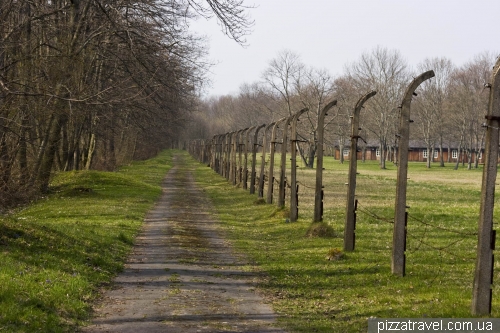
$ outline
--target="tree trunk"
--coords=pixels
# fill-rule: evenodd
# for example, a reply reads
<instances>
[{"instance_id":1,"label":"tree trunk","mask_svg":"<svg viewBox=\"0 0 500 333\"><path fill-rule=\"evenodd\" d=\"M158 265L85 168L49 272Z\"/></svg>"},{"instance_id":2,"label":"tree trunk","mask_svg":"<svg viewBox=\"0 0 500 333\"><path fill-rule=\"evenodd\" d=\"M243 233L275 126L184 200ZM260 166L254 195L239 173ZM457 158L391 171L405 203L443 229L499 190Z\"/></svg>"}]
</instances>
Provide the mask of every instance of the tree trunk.
<instances>
[{"instance_id":1,"label":"tree trunk","mask_svg":"<svg viewBox=\"0 0 500 333\"><path fill-rule=\"evenodd\" d=\"M339 144L339 148L340 152L339 158L340 164L343 164L344 162L344 146L343 144Z\"/></svg>"},{"instance_id":2,"label":"tree trunk","mask_svg":"<svg viewBox=\"0 0 500 333\"><path fill-rule=\"evenodd\" d=\"M28 163L27 154L27 138L28 118L26 113L23 114L21 133L19 144L18 158L20 175L19 173L19 184L23 187L28 183L29 179Z\"/></svg>"},{"instance_id":3,"label":"tree trunk","mask_svg":"<svg viewBox=\"0 0 500 333\"><path fill-rule=\"evenodd\" d=\"M115 138L114 133L110 133L109 137L108 138L107 161L108 161L107 165L107 169L108 171L112 171L115 169L116 165L116 161L115 142Z\"/></svg>"},{"instance_id":4,"label":"tree trunk","mask_svg":"<svg viewBox=\"0 0 500 333\"><path fill-rule=\"evenodd\" d=\"M91 165L93 159L96 146L96 137L94 133L93 132L90 136L88 147L87 156L86 158L85 169L88 170L90 169Z\"/></svg>"},{"instance_id":5,"label":"tree trunk","mask_svg":"<svg viewBox=\"0 0 500 333\"><path fill-rule=\"evenodd\" d=\"M58 149L61 137L61 130L67 121L67 116L64 112L60 112L57 117L52 123L50 130L46 149L41 162L38 179L40 184L40 189L42 193L47 193L48 191L49 184L51 173L53 166L57 149Z\"/></svg>"},{"instance_id":6,"label":"tree trunk","mask_svg":"<svg viewBox=\"0 0 500 333\"><path fill-rule=\"evenodd\" d=\"M3 124L0 124L0 176L1 174L0 181L0 192L4 192L6 189L10 178L11 172L11 168L10 157L7 145L6 138L6 132Z\"/></svg>"},{"instance_id":7,"label":"tree trunk","mask_svg":"<svg viewBox=\"0 0 500 333\"><path fill-rule=\"evenodd\" d=\"M382 142L380 145L380 168L382 169L386 169L386 155L385 146Z\"/></svg>"},{"instance_id":8,"label":"tree trunk","mask_svg":"<svg viewBox=\"0 0 500 333\"><path fill-rule=\"evenodd\" d=\"M316 152L317 147L316 143L312 143L308 146L310 146L309 153L309 155L307 159L307 165L306 163L307 168L314 168L314 163Z\"/></svg>"},{"instance_id":9,"label":"tree trunk","mask_svg":"<svg viewBox=\"0 0 500 333\"><path fill-rule=\"evenodd\" d=\"M50 116L47 127L47 129L44 134L42 142L40 143L40 147L37 156L32 175L30 181L30 186L34 186L34 185L38 178L40 169L47 145L50 135L50 130L52 127L56 117L54 112Z\"/></svg>"},{"instance_id":10,"label":"tree trunk","mask_svg":"<svg viewBox=\"0 0 500 333\"><path fill-rule=\"evenodd\" d=\"M468 165L467 169L470 170L472 169L472 165L473 143L472 137L471 135L470 142L468 152Z\"/></svg>"},{"instance_id":11,"label":"tree trunk","mask_svg":"<svg viewBox=\"0 0 500 333\"><path fill-rule=\"evenodd\" d=\"M77 142L73 153L73 162L74 160L73 170L80 170L80 165L81 157L80 150L80 146Z\"/></svg>"},{"instance_id":12,"label":"tree trunk","mask_svg":"<svg viewBox=\"0 0 500 333\"><path fill-rule=\"evenodd\" d=\"M458 170L460 161L461 153L461 145L459 145L457 149L458 150L457 153L457 158L454 168L454 170Z\"/></svg>"},{"instance_id":13,"label":"tree trunk","mask_svg":"<svg viewBox=\"0 0 500 333\"><path fill-rule=\"evenodd\" d=\"M480 151L478 150L477 149L475 153L474 168L476 169L478 168L479 160L479 155Z\"/></svg>"},{"instance_id":14,"label":"tree trunk","mask_svg":"<svg viewBox=\"0 0 500 333\"><path fill-rule=\"evenodd\" d=\"M309 164L308 162L308 158L306 158L304 150L297 144L296 143L296 147L299 152L299 155L301 159L302 160L304 165L306 165L307 168Z\"/></svg>"},{"instance_id":15,"label":"tree trunk","mask_svg":"<svg viewBox=\"0 0 500 333\"><path fill-rule=\"evenodd\" d=\"M426 166L427 168L431 168L431 158L432 154L430 145L428 143L426 147L427 153Z\"/></svg>"},{"instance_id":16,"label":"tree trunk","mask_svg":"<svg viewBox=\"0 0 500 333\"><path fill-rule=\"evenodd\" d=\"M443 151L444 151L443 146L443 142L441 137L439 145L440 162L440 167L444 167L445 166L444 162L444 158Z\"/></svg>"},{"instance_id":17,"label":"tree trunk","mask_svg":"<svg viewBox=\"0 0 500 333\"><path fill-rule=\"evenodd\" d=\"M473 151L470 147L467 152L467 157L468 161L467 162L467 169L470 170L472 169L472 153Z\"/></svg>"},{"instance_id":18,"label":"tree trunk","mask_svg":"<svg viewBox=\"0 0 500 333\"><path fill-rule=\"evenodd\" d=\"M68 124L66 123L61 127L62 136L61 141L62 139L62 151L60 165L60 169L64 171L67 171L71 169L73 165L73 154L70 154L69 142L68 133Z\"/></svg>"}]
</instances>

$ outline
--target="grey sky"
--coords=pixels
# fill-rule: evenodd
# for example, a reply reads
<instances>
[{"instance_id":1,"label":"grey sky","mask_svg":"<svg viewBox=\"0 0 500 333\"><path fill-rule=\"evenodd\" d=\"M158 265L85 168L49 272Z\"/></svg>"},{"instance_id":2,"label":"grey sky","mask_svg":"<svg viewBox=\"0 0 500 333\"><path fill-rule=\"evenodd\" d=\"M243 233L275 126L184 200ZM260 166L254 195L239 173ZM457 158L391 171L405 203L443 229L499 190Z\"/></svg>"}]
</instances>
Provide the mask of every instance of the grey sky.
<instances>
[{"instance_id":1,"label":"grey sky","mask_svg":"<svg viewBox=\"0 0 500 333\"><path fill-rule=\"evenodd\" d=\"M306 65L326 69L334 76L342 75L346 65L359 59L362 53L370 51L377 46L399 50L413 68L426 58L443 57L451 59L454 64L459 66L470 60L477 54L487 51L498 52L500 37L500 0L301 0L247 0L245 4L257 6L249 12L255 23L253 31L247 38L248 46L244 48L224 35L214 19L208 21L201 19L191 25L192 30L209 37L210 59L218 64L211 69L212 87L207 89L207 95L220 95L237 93L241 84L257 82L270 61L284 48L299 54Z\"/></svg>"}]
</instances>

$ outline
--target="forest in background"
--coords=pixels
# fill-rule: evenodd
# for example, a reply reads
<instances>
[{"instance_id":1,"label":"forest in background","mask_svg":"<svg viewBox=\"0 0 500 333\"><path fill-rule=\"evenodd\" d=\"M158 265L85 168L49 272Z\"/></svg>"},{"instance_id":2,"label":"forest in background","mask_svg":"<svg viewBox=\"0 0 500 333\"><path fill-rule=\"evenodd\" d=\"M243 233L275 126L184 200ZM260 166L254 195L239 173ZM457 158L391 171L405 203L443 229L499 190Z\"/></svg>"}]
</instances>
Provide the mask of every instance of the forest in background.
<instances>
[{"instance_id":1,"label":"forest in background","mask_svg":"<svg viewBox=\"0 0 500 333\"><path fill-rule=\"evenodd\" d=\"M52 172L87 169L111 170L134 159L149 158L170 145L188 125L190 111L196 108L210 62L205 58L207 47L204 39L189 32L189 22L194 19L216 17L221 24L223 32L238 43L243 43L247 30L253 23L248 17L242 0L177 0L169 1L147 0L88 0L8 0L0 2L0 208L28 200L37 194L47 192Z\"/></svg>"}]
</instances>

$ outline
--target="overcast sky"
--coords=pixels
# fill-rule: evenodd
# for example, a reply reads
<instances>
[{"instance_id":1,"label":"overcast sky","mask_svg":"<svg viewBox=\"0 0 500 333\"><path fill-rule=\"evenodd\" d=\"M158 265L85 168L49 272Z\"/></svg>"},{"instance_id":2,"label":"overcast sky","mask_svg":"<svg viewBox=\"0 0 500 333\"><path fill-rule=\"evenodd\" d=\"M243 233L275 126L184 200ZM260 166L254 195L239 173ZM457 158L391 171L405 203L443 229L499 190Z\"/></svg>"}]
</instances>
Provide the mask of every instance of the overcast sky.
<instances>
[{"instance_id":1,"label":"overcast sky","mask_svg":"<svg viewBox=\"0 0 500 333\"><path fill-rule=\"evenodd\" d=\"M208 20L200 19L191 25L191 29L209 38L210 60L217 63L211 70L212 87L208 87L206 95L237 94L242 83L253 83L261 80L261 75L271 59L275 58L279 51L287 49L297 53L305 64L312 67L327 69L334 76L342 75L346 65L359 59L362 53L371 51L377 46L399 50L412 68L426 58L447 57L457 66L463 65L477 54L487 51L498 53L500 49L500 0L301 0L246 0L246 5L256 5L248 11L255 22L252 33L246 37L248 46L242 47L224 35L214 19Z\"/></svg>"}]
</instances>

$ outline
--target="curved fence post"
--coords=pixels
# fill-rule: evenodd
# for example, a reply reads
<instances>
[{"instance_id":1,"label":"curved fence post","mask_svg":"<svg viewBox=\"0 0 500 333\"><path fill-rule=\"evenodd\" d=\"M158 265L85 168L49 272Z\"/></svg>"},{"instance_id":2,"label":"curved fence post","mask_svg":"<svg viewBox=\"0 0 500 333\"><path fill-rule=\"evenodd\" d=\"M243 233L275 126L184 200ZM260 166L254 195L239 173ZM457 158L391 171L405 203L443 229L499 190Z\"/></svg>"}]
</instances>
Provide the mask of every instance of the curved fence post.
<instances>
[{"instance_id":1,"label":"curved fence post","mask_svg":"<svg viewBox=\"0 0 500 333\"><path fill-rule=\"evenodd\" d=\"M410 108L412 97L416 89L422 82L435 76L434 72L430 70L417 77L411 82L406 91L401 106L400 120L398 138L399 136L397 182L396 190L395 211L392 255L391 270L394 275L405 276L405 260L406 238L407 209L406 202L408 164L410 121Z\"/></svg>"},{"instance_id":2,"label":"curved fence post","mask_svg":"<svg viewBox=\"0 0 500 333\"><path fill-rule=\"evenodd\" d=\"M215 171L216 169L216 154L217 140L216 142L217 135L215 135L212 137L211 144L211 160L210 165L211 169Z\"/></svg>"},{"instance_id":3,"label":"curved fence post","mask_svg":"<svg viewBox=\"0 0 500 333\"><path fill-rule=\"evenodd\" d=\"M221 164L220 169L221 167L220 173L222 177L225 177L226 161L226 141L227 133L221 135Z\"/></svg>"},{"instance_id":4,"label":"curved fence post","mask_svg":"<svg viewBox=\"0 0 500 333\"><path fill-rule=\"evenodd\" d=\"M293 115L286 118L284 125L282 137L281 157L280 174L279 185L278 200L277 207L285 207L285 199L286 185L285 181L286 175L286 153L287 147L288 131L288 127L293 116Z\"/></svg>"},{"instance_id":5,"label":"curved fence post","mask_svg":"<svg viewBox=\"0 0 500 333\"><path fill-rule=\"evenodd\" d=\"M271 136L270 145L269 171L268 174L269 179L268 182L267 196L266 201L269 204L271 204L273 199L274 177L274 159L276 144L276 133L278 126L278 124L286 119L287 118L282 118L277 121L274 124Z\"/></svg>"},{"instance_id":6,"label":"curved fence post","mask_svg":"<svg viewBox=\"0 0 500 333\"><path fill-rule=\"evenodd\" d=\"M297 221L298 217L298 188L296 179L297 167L296 159L297 151L297 132L296 127L298 119L302 114L308 111L308 108L304 108L296 113L293 117L291 123L291 136L290 140L291 156L291 186L290 209L290 221L293 222Z\"/></svg>"},{"instance_id":7,"label":"curved fence post","mask_svg":"<svg viewBox=\"0 0 500 333\"><path fill-rule=\"evenodd\" d=\"M317 127L317 133L318 137L316 153L317 158L316 165L316 173L315 196L315 206L314 211L313 222L319 222L323 220L323 187L322 182L323 166L324 144L323 146L324 138L324 119L330 109L337 104L337 100L333 100L323 107L323 108L318 116Z\"/></svg>"},{"instance_id":8,"label":"curved fence post","mask_svg":"<svg viewBox=\"0 0 500 333\"><path fill-rule=\"evenodd\" d=\"M258 134L260 130L261 129L267 125L263 124L256 128L254 135L252 153L252 159L251 174L250 187L250 191L249 189L250 194L254 194L255 192L256 169L256 155L258 147Z\"/></svg>"},{"instance_id":9,"label":"curved fence post","mask_svg":"<svg viewBox=\"0 0 500 333\"><path fill-rule=\"evenodd\" d=\"M231 144L230 161L229 174L230 182L234 185L236 185L236 165L237 145L237 136L239 131L236 131L231 133Z\"/></svg>"},{"instance_id":10,"label":"curved fence post","mask_svg":"<svg viewBox=\"0 0 500 333\"><path fill-rule=\"evenodd\" d=\"M240 131L239 130L238 139L238 161L239 159L237 174L238 172L238 183L241 183L242 181L242 172L243 168L242 159L242 153L244 144L243 143L243 139L245 131L249 129L247 128L244 129Z\"/></svg>"},{"instance_id":11,"label":"curved fence post","mask_svg":"<svg viewBox=\"0 0 500 333\"><path fill-rule=\"evenodd\" d=\"M492 290L494 262L493 254L496 233L493 229L493 222L495 186L497 172L498 158L500 115L500 58L498 58L493 70L491 82L488 86L490 90L488 109L486 119L485 163L483 171L478 239L477 255L473 287L472 314L477 315L486 315L491 313Z\"/></svg>"},{"instance_id":12,"label":"curved fence post","mask_svg":"<svg viewBox=\"0 0 500 333\"><path fill-rule=\"evenodd\" d=\"M224 175L227 180L229 180L230 174L230 161L231 145L231 141L232 133L234 132L227 132L225 136L225 171Z\"/></svg>"},{"instance_id":13,"label":"curved fence post","mask_svg":"<svg viewBox=\"0 0 500 333\"><path fill-rule=\"evenodd\" d=\"M356 221L355 206L356 177L357 171L357 144L359 137L359 118L360 112L365 102L376 94L376 91L371 91L360 98L355 106L351 122L351 139L350 154L348 178L348 186L346 208L346 215L344 233L344 251L353 251L355 246L355 225Z\"/></svg>"},{"instance_id":14,"label":"curved fence post","mask_svg":"<svg viewBox=\"0 0 500 333\"><path fill-rule=\"evenodd\" d=\"M258 191L258 197L261 198L263 197L265 179L265 166L266 158L267 144L267 140L268 130L276 123L274 122L270 124L264 129L263 140L262 149L261 162Z\"/></svg>"},{"instance_id":15,"label":"curved fence post","mask_svg":"<svg viewBox=\"0 0 500 333\"><path fill-rule=\"evenodd\" d=\"M244 161L243 172L243 176L242 183L243 181L242 187L243 189L247 189L248 177L248 151L249 139L249 135L252 130L256 128L256 126L253 126L248 129L247 129L245 133L244 148Z\"/></svg>"},{"instance_id":16,"label":"curved fence post","mask_svg":"<svg viewBox=\"0 0 500 333\"><path fill-rule=\"evenodd\" d=\"M223 145L224 135L222 134L217 136L217 173L221 175L222 175L223 161Z\"/></svg>"}]
</instances>

